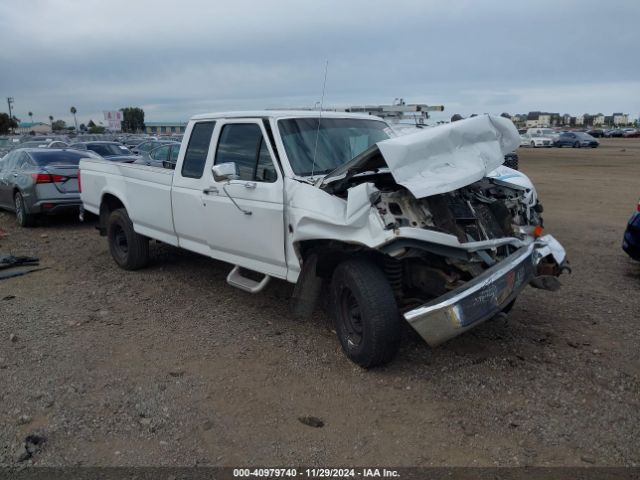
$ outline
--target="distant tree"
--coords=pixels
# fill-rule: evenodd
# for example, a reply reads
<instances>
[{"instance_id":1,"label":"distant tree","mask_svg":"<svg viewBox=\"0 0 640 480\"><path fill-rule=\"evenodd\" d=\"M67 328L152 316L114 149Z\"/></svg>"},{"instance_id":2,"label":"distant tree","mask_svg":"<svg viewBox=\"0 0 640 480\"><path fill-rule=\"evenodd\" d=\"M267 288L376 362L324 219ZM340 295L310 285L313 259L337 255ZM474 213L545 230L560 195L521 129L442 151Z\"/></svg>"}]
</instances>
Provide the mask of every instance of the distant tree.
<instances>
[{"instance_id":1,"label":"distant tree","mask_svg":"<svg viewBox=\"0 0 640 480\"><path fill-rule=\"evenodd\" d=\"M96 127L96 125L91 118L89 122L87 125L89 128Z\"/></svg>"},{"instance_id":2,"label":"distant tree","mask_svg":"<svg viewBox=\"0 0 640 480\"><path fill-rule=\"evenodd\" d=\"M136 132L143 131L145 127L144 120L144 110L138 107L127 107L119 109L123 114L123 119L121 123L121 127L124 132Z\"/></svg>"},{"instance_id":3,"label":"distant tree","mask_svg":"<svg viewBox=\"0 0 640 480\"><path fill-rule=\"evenodd\" d=\"M49 115L49 119L51 124L53 124L54 117L51 115Z\"/></svg>"},{"instance_id":4,"label":"distant tree","mask_svg":"<svg viewBox=\"0 0 640 480\"><path fill-rule=\"evenodd\" d=\"M75 106L73 106L70 108L70 112L74 117L74 121L75 127L77 130L78 125L76 116L77 110Z\"/></svg>"},{"instance_id":5,"label":"distant tree","mask_svg":"<svg viewBox=\"0 0 640 480\"><path fill-rule=\"evenodd\" d=\"M452 122L458 121L463 119L462 115L456 113L456 114L453 115L450 120Z\"/></svg>"},{"instance_id":6,"label":"distant tree","mask_svg":"<svg viewBox=\"0 0 640 480\"><path fill-rule=\"evenodd\" d=\"M64 130L66 127L66 122L63 120L57 120L53 122L52 123L52 130L55 131Z\"/></svg>"},{"instance_id":7,"label":"distant tree","mask_svg":"<svg viewBox=\"0 0 640 480\"><path fill-rule=\"evenodd\" d=\"M18 127L19 120L15 118L17 117L10 118L7 113L0 113L0 134L4 134L9 133L10 130Z\"/></svg>"},{"instance_id":8,"label":"distant tree","mask_svg":"<svg viewBox=\"0 0 640 480\"><path fill-rule=\"evenodd\" d=\"M511 119L511 115L509 113L503 112L500 116L504 118Z\"/></svg>"},{"instance_id":9,"label":"distant tree","mask_svg":"<svg viewBox=\"0 0 640 480\"><path fill-rule=\"evenodd\" d=\"M79 127L79 130L82 131L86 131L87 129L86 125L83 123L81 123Z\"/></svg>"},{"instance_id":10,"label":"distant tree","mask_svg":"<svg viewBox=\"0 0 640 480\"><path fill-rule=\"evenodd\" d=\"M105 131L105 127L103 126L98 126L94 124L93 126L90 126L88 132L92 134L97 134L104 133Z\"/></svg>"},{"instance_id":11,"label":"distant tree","mask_svg":"<svg viewBox=\"0 0 640 480\"><path fill-rule=\"evenodd\" d=\"M30 110L28 113L28 116L30 117L30 121L33 125L33 114Z\"/></svg>"}]
</instances>

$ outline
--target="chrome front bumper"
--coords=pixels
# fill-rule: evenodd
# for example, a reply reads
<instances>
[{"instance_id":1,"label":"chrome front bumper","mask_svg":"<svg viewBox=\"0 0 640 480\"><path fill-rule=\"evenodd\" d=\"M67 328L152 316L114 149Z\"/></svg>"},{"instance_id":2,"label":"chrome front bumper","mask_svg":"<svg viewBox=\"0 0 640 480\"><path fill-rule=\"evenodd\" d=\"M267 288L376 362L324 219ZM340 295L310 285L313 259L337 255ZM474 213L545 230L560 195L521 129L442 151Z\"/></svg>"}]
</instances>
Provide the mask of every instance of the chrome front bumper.
<instances>
[{"instance_id":1,"label":"chrome front bumper","mask_svg":"<svg viewBox=\"0 0 640 480\"><path fill-rule=\"evenodd\" d=\"M537 266L545 258L549 257L560 267L565 261L565 252L561 245L549 234L520 249L462 286L404 314L405 318L430 346L436 346L478 325L502 311L536 275Z\"/></svg>"}]
</instances>

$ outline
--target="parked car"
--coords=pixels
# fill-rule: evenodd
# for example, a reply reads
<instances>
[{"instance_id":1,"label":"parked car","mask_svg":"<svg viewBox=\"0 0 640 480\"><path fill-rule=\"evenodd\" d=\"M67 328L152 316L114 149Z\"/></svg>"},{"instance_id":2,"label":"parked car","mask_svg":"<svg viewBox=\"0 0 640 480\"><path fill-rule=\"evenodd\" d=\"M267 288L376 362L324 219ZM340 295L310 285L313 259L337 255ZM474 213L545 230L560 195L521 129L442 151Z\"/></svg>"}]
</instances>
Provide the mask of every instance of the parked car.
<instances>
[{"instance_id":1,"label":"parked car","mask_svg":"<svg viewBox=\"0 0 640 480\"><path fill-rule=\"evenodd\" d=\"M609 138L620 138L624 136L624 133L622 129L611 129L606 131L605 130L603 136Z\"/></svg>"},{"instance_id":2,"label":"parked car","mask_svg":"<svg viewBox=\"0 0 640 480\"><path fill-rule=\"evenodd\" d=\"M133 163L164 168L175 168L181 144L178 142L174 142L159 146L148 152L146 152L137 160Z\"/></svg>"},{"instance_id":3,"label":"parked car","mask_svg":"<svg viewBox=\"0 0 640 480\"><path fill-rule=\"evenodd\" d=\"M140 137L128 137L122 142L126 147L130 149L130 150L134 148L138 145L148 140L148 138Z\"/></svg>"},{"instance_id":4,"label":"parked car","mask_svg":"<svg viewBox=\"0 0 640 480\"><path fill-rule=\"evenodd\" d=\"M599 146L599 142L595 138L588 134L583 132L562 132L559 137L555 144L558 147L571 146L569 147L577 148L586 147L595 148Z\"/></svg>"},{"instance_id":5,"label":"parked car","mask_svg":"<svg viewBox=\"0 0 640 480\"><path fill-rule=\"evenodd\" d=\"M604 132L602 129L594 128L592 129L590 129L585 132L586 133L594 137L595 138L599 138L604 136Z\"/></svg>"},{"instance_id":6,"label":"parked car","mask_svg":"<svg viewBox=\"0 0 640 480\"><path fill-rule=\"evenodd\" d=\"M553 138L539 135L535 134L528 133L520 136L520 146L528 146L534 148L538 148L542 147L547 148L553 147L554 143Z\"/></svg>"},{"instance_id":7,"label":"parked car","mask_svg":"<svg viewBox=\"0 0 640 480\"><path fill-rule=\"evenodd\" d=\"M171 140L148 140L139 144L131 149L134 154L142 155L158 147L158 146L165 145L169 143L175 143Z\"/></svg>"},{"instance_id":8,"label":"parked car","mask_svg":"<svg viewBox=\"0 0 640 480\"><path fill-rule=\"evenodd\" d=\"M99 232L106 236L115 264L130 271L144 267L149 259L149 238L231 263L227 283L250 293L260 293L273 277L295 283L293 308L297 315L310 316L327 290L339 340L349 359L366 368L390 362L399 347L403 318L433 347L508 309L526 284L545 289L558 289L557 275L564 269L565 253L558 241L542 232L541 207L530 190L504 176L490 179L487 174L499 168L515 173L519 183L525 175L503 166L504 156L518 147L518 134L512 122L501 117L479 116L428 129L412 134L390 138L390 126L381 119L367 115L327 112L319 118L317 112L264 111L199 115L190 120L174 171L170 172L142 165L118 165L100 160L84 160L80 163L83 209L99 216Z\"/></svg>"},{"instance_id":9,"label":"parked car","mask_svg":"<svg viewBox=\"0 0 640 480\"><path fill-rule=\"evenodd\" d=\"M560 132L557 131L551 128L543 127L535 127L527 129L527 133L529 136L544 137L549 138L554 142L558 137Z\"/></svg>"},{"instance_id":10,"label":"parked car","mask_svg":"<svg viewBox=\"0 0 640 480\"><path fill-rule=\"evenodd\" d=\"M634 260L640 261L640 201L639 201L635 211L630 218L623 237L623 250Z\"/></svg>"},{"instance_id":11,"label":"parked car","mask_svg":"<svg viewBox=\"0 0 640 480\"><path fill-rule=\"evenodd\" d=\"M20 143L15 145L15 148L59 148L57 149L63 148L67 148L68 144L64 142L56 140L51 141L29 141Z\"/></svg>"},{"instance_id":12,"label":"parked car","mask_svg":"<svg viewBox=\"0 0 640 480\"><path fill-rule=\"evenodd\" d=\"M640 130L633 128L627 128L623 129L623 137L628 138L635 138L640 137Z\"/></svg>"},{"instance_id":13,"label":"parked car","mask_svg":"<svg viewBox=\"0 0 640 480\"><path fill-rule=\"evenodd\" d=\"M95 141L91 142L85 142L73 143L68 147L72 149L85 151L89 150L111 161L125 163L131 163L138 159L139 157L133 154L129 149L117 142L99 141Z\"/></svg>"},{"instance_id":14,"label":"parked car","mask_svg":"<svg viewBox=\"0 0 640 480\"><path fill-rule=\"evenodd\" d=\"M32 226L37 214L55 214L71 210L78 210L81 204L77 179L78 165L81 158L99 159L100 157L90 152L82 152L64 149L20 148L8 153L0 164L0 207L15 212L17 221L23 227Z\"/></svg>"}]
</instances>

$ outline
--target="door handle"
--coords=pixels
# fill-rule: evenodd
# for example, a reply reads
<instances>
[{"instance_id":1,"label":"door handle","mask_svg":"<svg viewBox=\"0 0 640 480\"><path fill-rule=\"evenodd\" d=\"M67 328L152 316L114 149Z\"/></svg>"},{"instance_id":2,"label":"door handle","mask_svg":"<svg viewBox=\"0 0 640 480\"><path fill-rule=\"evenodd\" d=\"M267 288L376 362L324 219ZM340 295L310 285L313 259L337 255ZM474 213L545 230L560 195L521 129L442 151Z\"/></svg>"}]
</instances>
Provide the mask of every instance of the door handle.
<instances>
[{"instance_id":1,"label":"door handle","mask_svg":"<svg viewBox=\"0 0 640 480\"><path fill-rule=\"evenodd\" d=\"M244 184L245 188L250 189L255 189L257 185L256 182L245 182Z\"/></svg>"},{"instance_id":2,"label":"door handle","mask_svg":"<svg viewBox=\"0 0 640 480\"><path fill-rule=\"evenodd\" d=\"M207 195L214 193L217 194L219 191L217 187L211 186L212 187L204 188L202 192Z\"/></svg>"}]
</instances>

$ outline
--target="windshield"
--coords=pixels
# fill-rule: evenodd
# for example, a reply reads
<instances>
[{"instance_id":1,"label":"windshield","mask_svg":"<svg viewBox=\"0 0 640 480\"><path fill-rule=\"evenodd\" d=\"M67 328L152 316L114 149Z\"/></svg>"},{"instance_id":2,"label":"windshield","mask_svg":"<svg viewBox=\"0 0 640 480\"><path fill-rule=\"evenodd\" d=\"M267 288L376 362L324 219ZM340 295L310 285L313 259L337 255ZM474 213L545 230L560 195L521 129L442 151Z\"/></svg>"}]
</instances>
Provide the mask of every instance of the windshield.
<instances>
[{"instance_id":1,"label":"windshield","mask_svg":"<svg viewBox=\"0 0 640 480\"><path fill-rule=\"evenodd\" d=\"M127 155L131 154L130 150L125 147L121 145L115 144L102 143L100 144L88 144L86 148L105 157L121 155Z\"/></svg>"},{"instance_id":2,"label":"windshield","mask_svg":"<svg viewBox=\"0 0 640 480\"><path fill-rule=\"evenodd\" d=\"M347 162L377 142L390 138L390 130L386 123L376 120L341 118L297 118L279 120L278 125L288 159L295 174L302 176L308 176L314 174L326 174Z\"/></svg>"},{"instance_id":3,"label":"windshield","mask_svg":"<svg viewBox=\"0 0 640 480\"><path fill-rule=\"evenodd\" d=\"M595 138L584 132L577 132L575 133L577 137L582 139L585 140L590 140Z\"/></svg>"}]
</instances>

